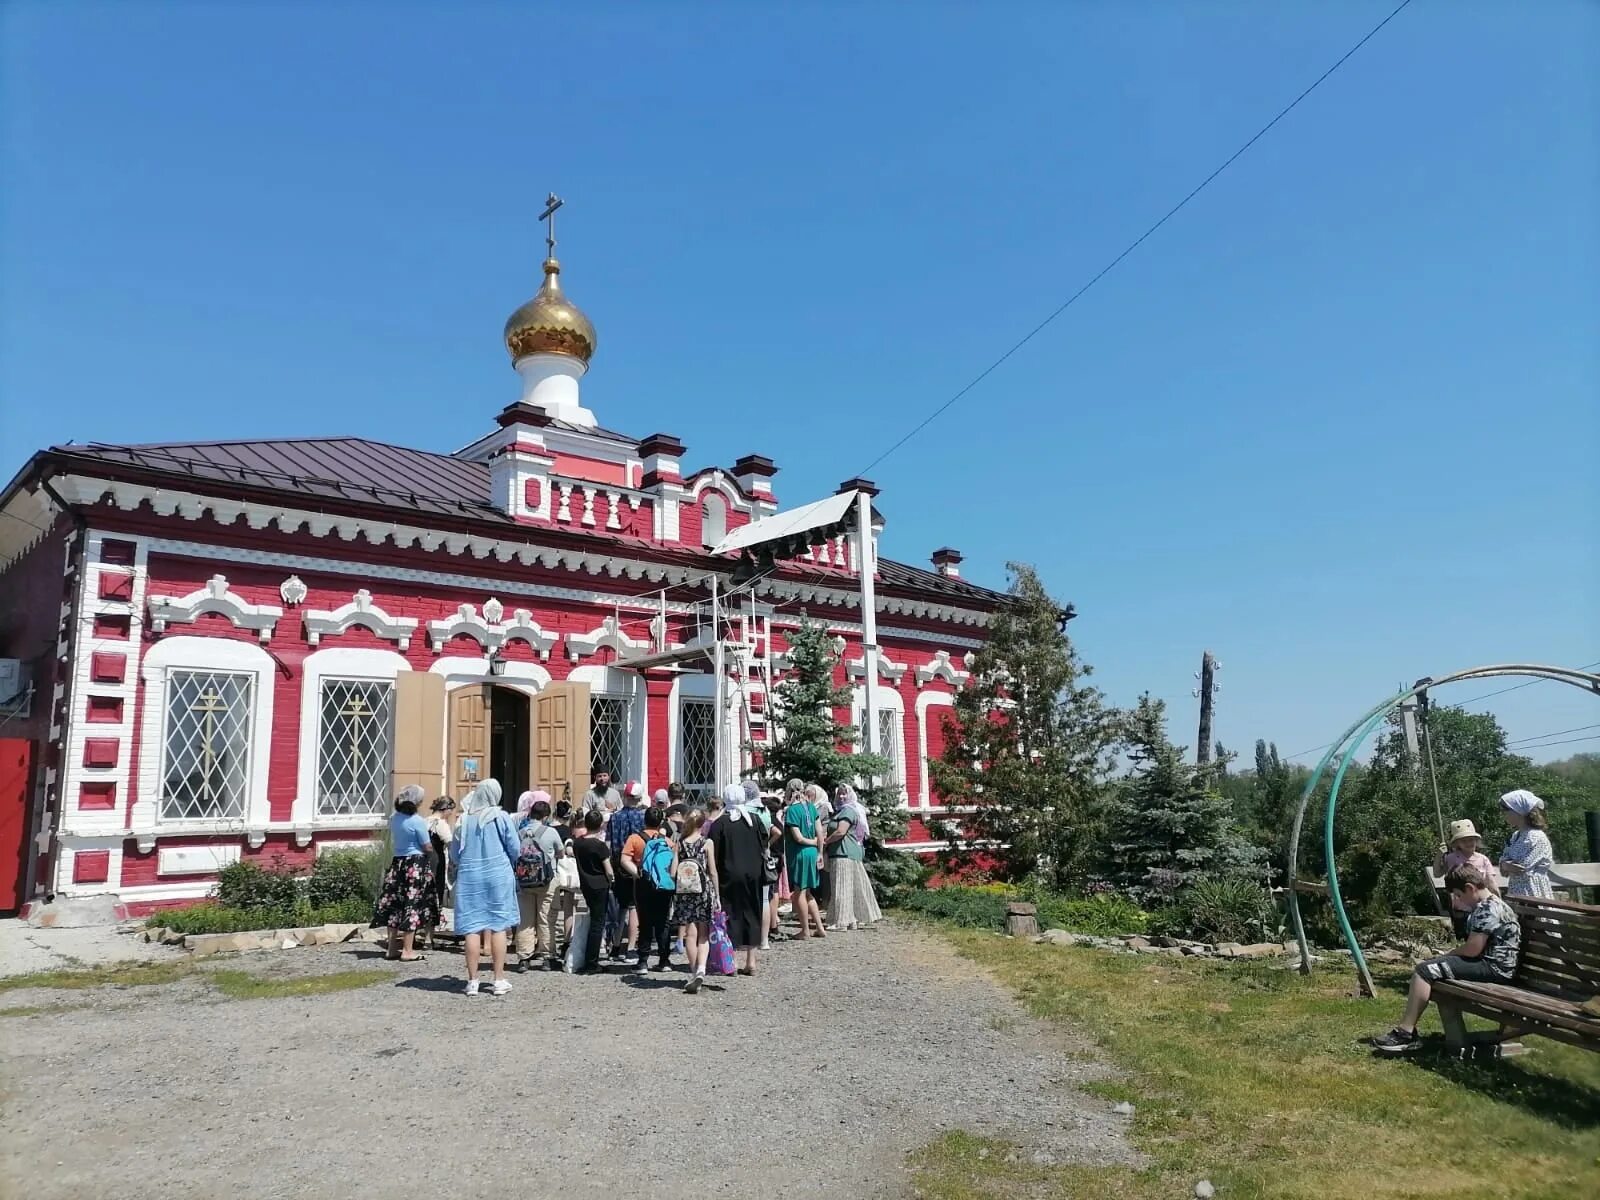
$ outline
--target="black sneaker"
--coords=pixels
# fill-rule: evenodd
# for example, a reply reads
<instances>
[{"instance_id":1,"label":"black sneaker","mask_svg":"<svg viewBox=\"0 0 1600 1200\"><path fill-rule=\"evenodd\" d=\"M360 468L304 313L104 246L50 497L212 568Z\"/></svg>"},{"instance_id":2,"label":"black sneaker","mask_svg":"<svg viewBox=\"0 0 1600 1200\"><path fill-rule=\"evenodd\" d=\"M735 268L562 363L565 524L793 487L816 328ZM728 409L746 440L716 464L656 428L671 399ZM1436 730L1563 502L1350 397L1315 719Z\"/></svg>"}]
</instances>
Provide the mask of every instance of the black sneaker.
<instances>
[{"instance_id":1,"label":"black sneaker","mask_svg":"<svg viewBox=\"0 0 1600 1200\"><path fill-rule=\"evenodd\" d=\"M670 970L670 962L662 959L649 968L653 972L665 972Z\"/></svg>"},{"instance_id":2,"label":"black sneaker","mask_svg":"<svg viewBox=\"0 0 1600 1200\"><path fill-rule=\"evenodd\" d=\"M1414 1051L1422 1045L1422 1038L1414 1031L1407 1031L1396 1027L1383 1036L1372 1039L1372 1045L1378 1052L1391 1055L1396 1055Z\"/></svg>"},{"instance_id":3,"label":"black sneaker","mask_svg":"<svg viewBox=\"0 0 1600 1200\"><path fill-rule=\"evenodd\" d=\"M687 994L696 994L700 988L702 981L702 977L697 974L692 976L689 981L685 984L684 991Z\"/></svg>"}]
</instances>

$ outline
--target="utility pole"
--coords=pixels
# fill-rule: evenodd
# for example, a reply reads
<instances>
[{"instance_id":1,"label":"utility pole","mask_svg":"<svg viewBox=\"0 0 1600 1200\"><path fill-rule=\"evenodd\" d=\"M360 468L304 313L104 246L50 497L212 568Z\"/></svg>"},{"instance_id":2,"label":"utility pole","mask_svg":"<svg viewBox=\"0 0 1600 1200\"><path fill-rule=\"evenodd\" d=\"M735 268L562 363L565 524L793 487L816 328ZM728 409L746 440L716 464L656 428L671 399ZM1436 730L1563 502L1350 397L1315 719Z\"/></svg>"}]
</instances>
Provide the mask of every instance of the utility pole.
<instances>
[{"instance_id":1,"label":"utility pole","mask_svg":"<svg viewBox=\"0 0 1600 1200\"><path fill-rule=\"evenodd\" d=\"M1196 756L1197 765L1207 765L1212 759L1213 736L1212 732L1216 661L1208 649L1203 654L1198 693L1200 702L1200 709Z\"/></svg>"}]
</instances>

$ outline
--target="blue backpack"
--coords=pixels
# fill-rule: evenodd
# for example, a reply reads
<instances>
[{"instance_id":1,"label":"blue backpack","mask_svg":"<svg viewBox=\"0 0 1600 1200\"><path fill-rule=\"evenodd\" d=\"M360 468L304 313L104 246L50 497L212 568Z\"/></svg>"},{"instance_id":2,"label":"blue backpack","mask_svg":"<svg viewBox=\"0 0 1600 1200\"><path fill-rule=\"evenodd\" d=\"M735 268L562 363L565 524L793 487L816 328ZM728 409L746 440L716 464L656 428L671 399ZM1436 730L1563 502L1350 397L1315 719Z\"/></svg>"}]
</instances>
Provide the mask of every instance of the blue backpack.
<instances>
[{"instance_id":1,"label":"blue backpack","mask_svg":"<svg viewBox=\"0 0 1600 1200\"><path fill-rule=\"evenodd\" d=\"M676 888L673 873L673 850L669 840L664 836L656 836L645 843L642 859L642 873L645 880L659 891L675 892Z\"/></svg>"}]
</instances>

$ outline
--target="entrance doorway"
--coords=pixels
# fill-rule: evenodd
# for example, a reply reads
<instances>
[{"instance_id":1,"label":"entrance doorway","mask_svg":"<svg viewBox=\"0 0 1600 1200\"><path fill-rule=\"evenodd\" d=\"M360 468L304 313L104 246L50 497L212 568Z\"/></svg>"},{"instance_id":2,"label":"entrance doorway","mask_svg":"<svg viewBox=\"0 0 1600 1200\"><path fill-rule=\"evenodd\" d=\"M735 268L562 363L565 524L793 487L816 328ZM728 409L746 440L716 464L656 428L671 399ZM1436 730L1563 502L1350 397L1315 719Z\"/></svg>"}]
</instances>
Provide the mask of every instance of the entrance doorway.
<instances>
[{"instance_id":1,"label":"entrance doorway","mask_svg":"<svg viewBox=\"0 0 1600 1200\"><path fill-rule=\"evenodd\" d=\"M526 694L513 688L497 686L490 688L490 722L489 755L490 775L501 783L502 791L502 808L515 813L518 798L529 786L530 746L530 700Z\"/></svg>"}]
</instances>

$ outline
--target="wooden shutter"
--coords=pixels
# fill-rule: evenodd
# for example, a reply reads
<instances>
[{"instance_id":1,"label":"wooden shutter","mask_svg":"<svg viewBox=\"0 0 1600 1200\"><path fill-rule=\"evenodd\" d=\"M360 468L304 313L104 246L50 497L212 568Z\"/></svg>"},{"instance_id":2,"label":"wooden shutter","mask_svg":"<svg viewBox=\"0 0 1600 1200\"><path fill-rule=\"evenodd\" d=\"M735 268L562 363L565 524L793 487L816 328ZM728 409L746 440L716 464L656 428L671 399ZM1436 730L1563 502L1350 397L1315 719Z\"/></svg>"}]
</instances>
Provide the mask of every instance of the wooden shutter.
<instances>
[{"instance_id":1,"label":"wooden shutter","mask_svg":"<svg viewBox=\"0 0 1600 1200\"><path fill-rule=\"evenodd\" d=\"M450 692L449 704L450 714L449 786L452 795L459 799L489 776L489 727L490 705L488 685L472 685Z\"/></svg>"},{"instance_id":2,"label":"wooden shutter","mask_svg":"<svg viewBox=\"0 0 1600 1200\"><path fill-rule=\"evenodd\" d=\"M579 801L589 786L589 686L583 683L552 683L534 698L530 744L530 776L536 789L547 790L556 801L565 796L574 802Z\"/></svg>"},{"instance_id":3,"label":"wooden shutter","mask_svg":"<svg viewBox=\"0 0 1600 1200\"><path fill-rule=\"evenodd\" d=\"M394 704L394 731L391 782L391 791L396 793L403 787L414 784L422 786L429 801L444 790L445 681L442 675L412 671L399 673L395 681Z\"/></svg>"}]
</instances>

